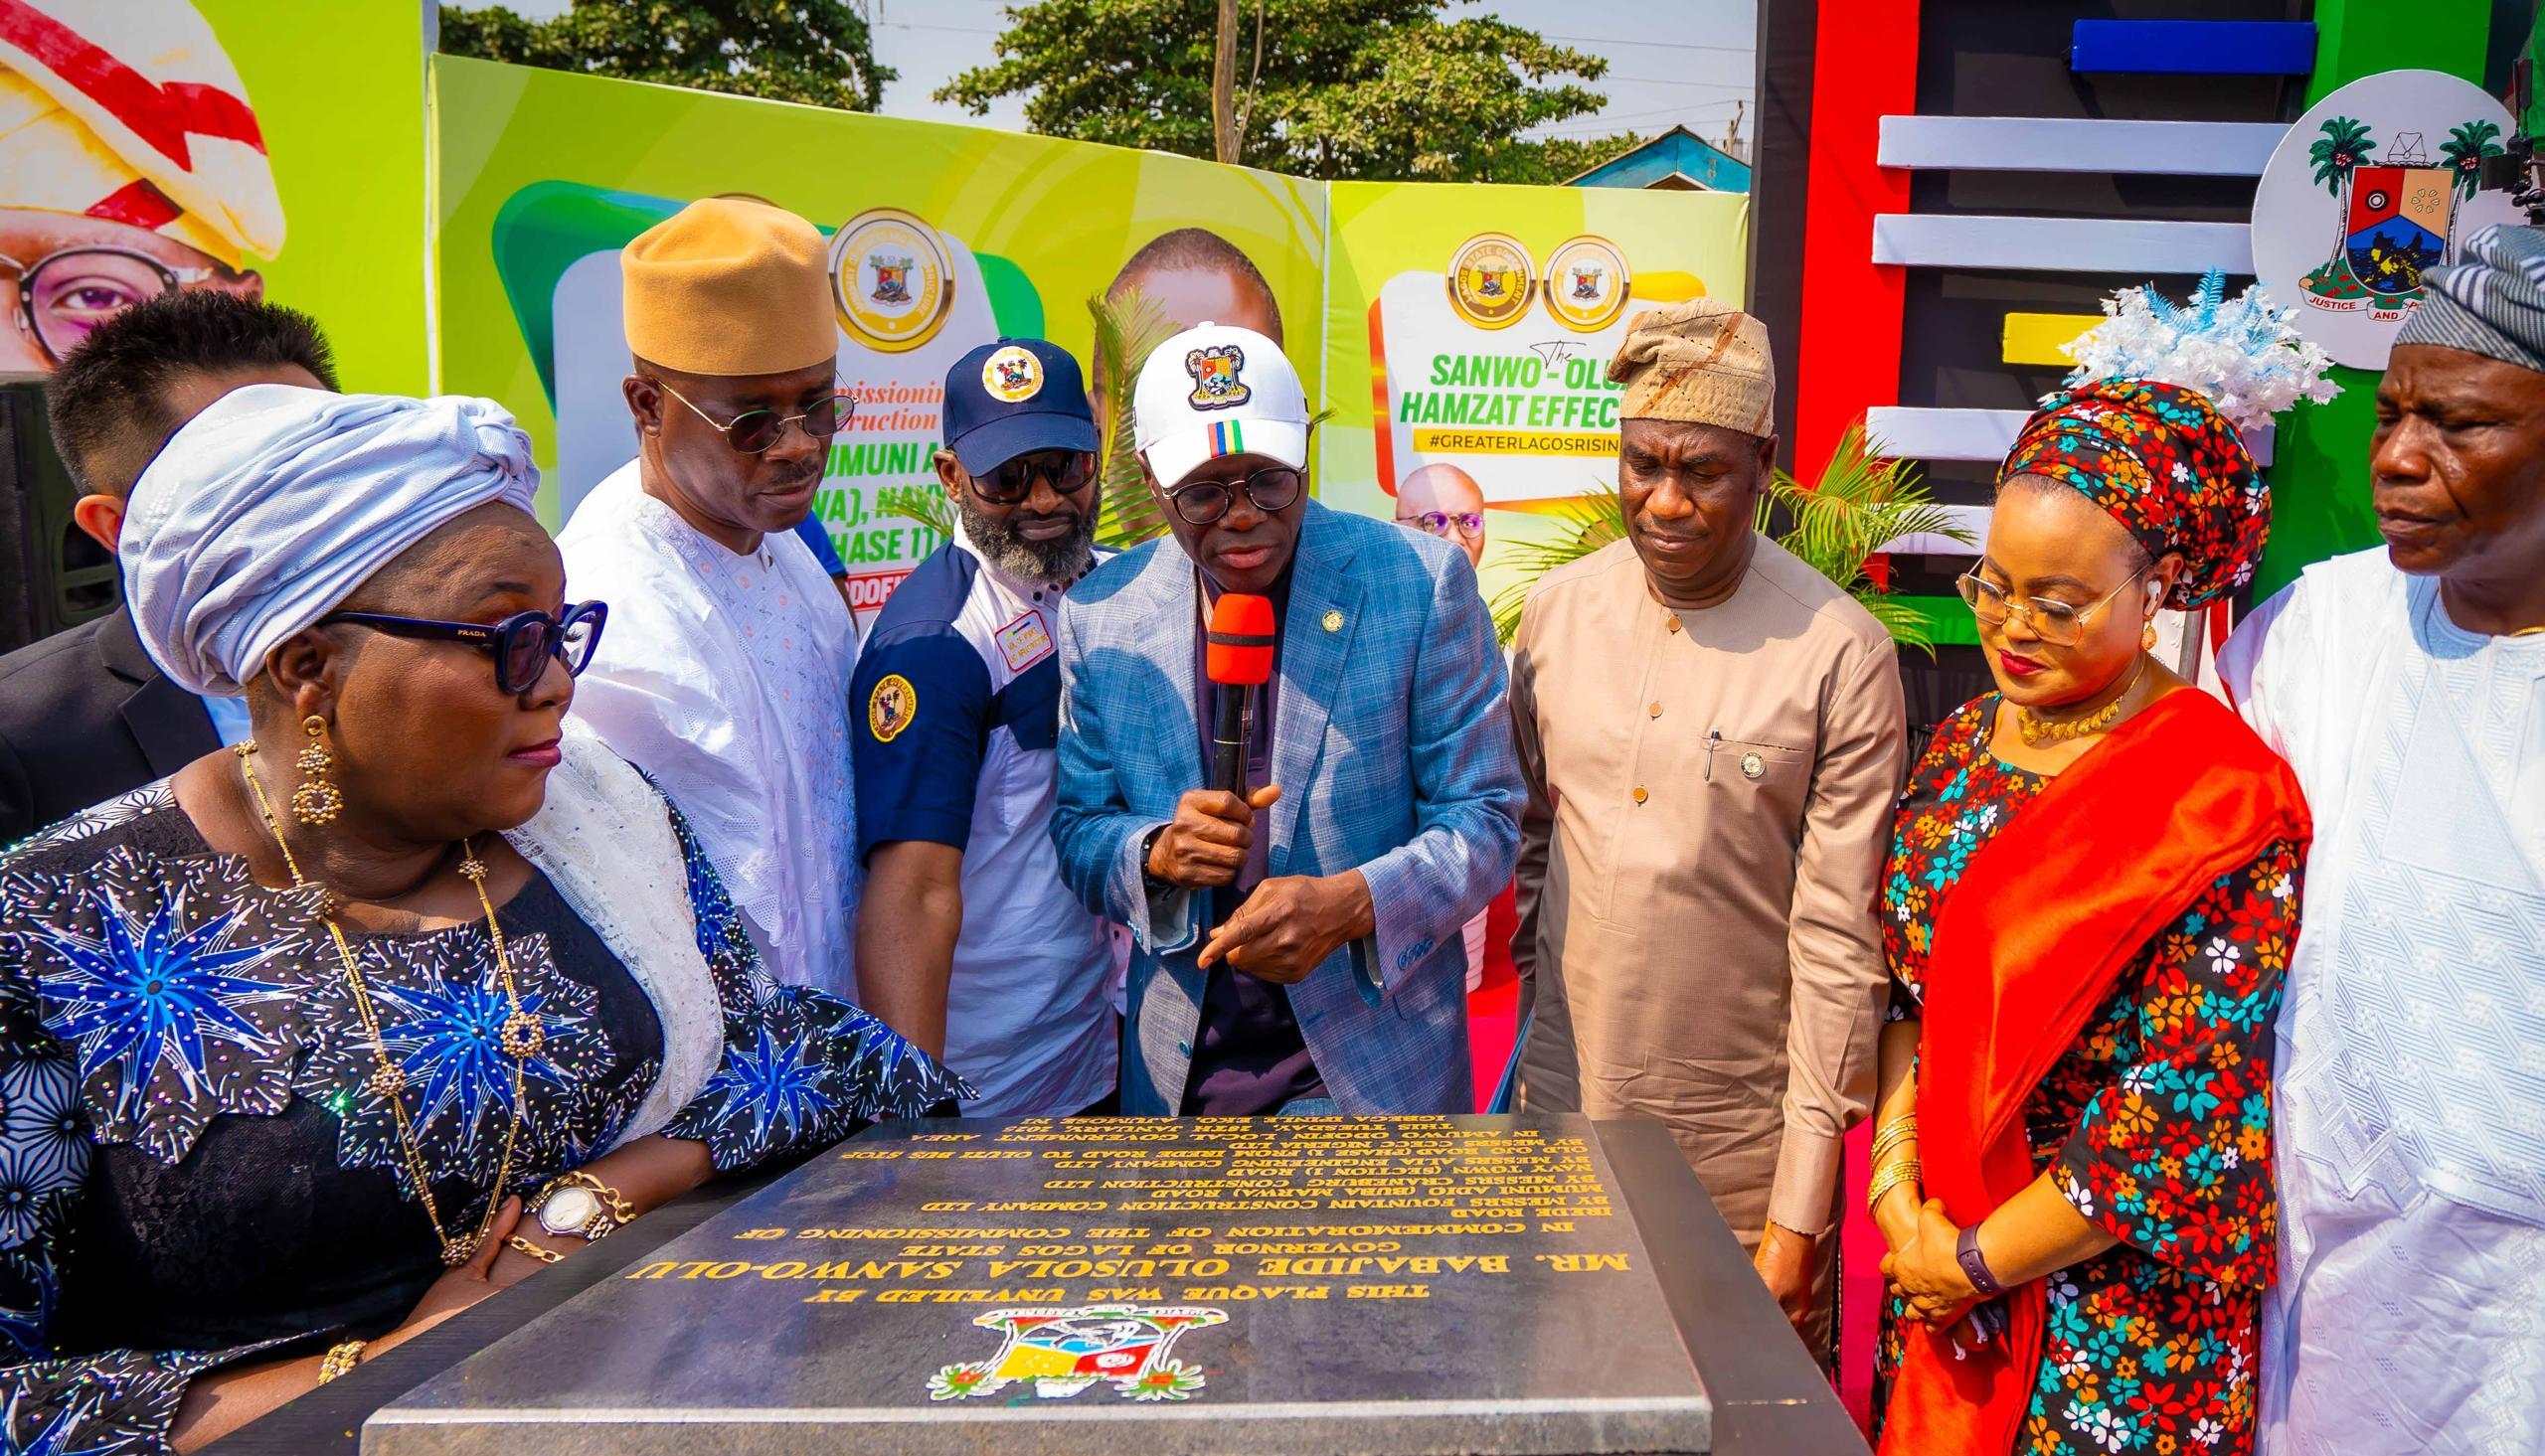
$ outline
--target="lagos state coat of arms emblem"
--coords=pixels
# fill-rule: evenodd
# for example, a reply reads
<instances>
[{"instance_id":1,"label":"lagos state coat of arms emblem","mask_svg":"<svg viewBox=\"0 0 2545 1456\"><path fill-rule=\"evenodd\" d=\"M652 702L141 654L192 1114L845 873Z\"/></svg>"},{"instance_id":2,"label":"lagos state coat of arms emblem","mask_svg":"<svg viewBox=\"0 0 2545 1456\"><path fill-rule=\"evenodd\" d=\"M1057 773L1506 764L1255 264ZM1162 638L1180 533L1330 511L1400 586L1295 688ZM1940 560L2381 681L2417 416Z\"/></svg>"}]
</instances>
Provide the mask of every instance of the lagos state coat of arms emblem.
<instances>
[{"instance_id":1,"label":"lagos state coat of arms emblem","mask_svg":"<svg viewBox=\"0 0 2545 1456\"><path fill-rule=\"evenodd\" d=\"M2422 272L2447 258L2459 201L2474 195L2481 158L2503 152L2496 123L2472 118L2453 128L2433 159L2423 132L2398 131L2379 157L2372 123L2346 115L2325 119L2308 147L2315 181L2338 197L2331 256L2301 279L2300 295L2308 306L2334 312L2366 311L2379 320L2401 319L2422 298Z\"/></svg>"},{"instance_id":2,"label":"lagos state coat of arms emblem","mask_svg":"<svg viewBox=\"0 0 2545 1456\"><path fill-rule=\"evenodd\" d=\"M835 309L842 329L863 346L885 353L905 352L925 345L944 326L951 309L954 287L954 260L943 239L919 216L893 208L875 208L859 215L840 227L830 245Z\"/></svg>"},{"instance_id":3,"label":"lagos state coat of arms emblem","mask_svg":"<svg viewBox=\"0 0 2545 1456\"><path fill-rule=\"evenodd\" d=\"M928 1379L931 1400L945 1401L989 1396L1014 1383L1030 1381L1038 1398L1069 1398L1100 1382L1111 1383L1117 1395L1137 1401L1182 1401L1204 1389L1206 1378L1202 1368L1168 1357L1177 1340L1188 1331L1226 1323L1229 1315L1216 1308L1106 1304L1069 1308L997 1309L973 1317L972 1324L1002 1334L1002 1346L987 1360L947 1365Z\"/></svg>"}]
</instances>

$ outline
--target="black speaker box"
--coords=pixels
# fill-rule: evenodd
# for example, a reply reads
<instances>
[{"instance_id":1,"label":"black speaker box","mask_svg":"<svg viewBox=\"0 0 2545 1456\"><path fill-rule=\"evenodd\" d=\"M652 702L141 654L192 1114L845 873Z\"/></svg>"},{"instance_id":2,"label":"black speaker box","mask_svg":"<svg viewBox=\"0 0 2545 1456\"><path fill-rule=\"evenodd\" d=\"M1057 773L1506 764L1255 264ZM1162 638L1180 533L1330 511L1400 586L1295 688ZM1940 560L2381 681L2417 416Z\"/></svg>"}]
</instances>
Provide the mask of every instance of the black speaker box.
<instances>
[{"instance_id":1,"label":"black speaker box","mask_svg":"<svg viewBox=\"0 0 2545 1456\"><path fill-rule=\"evenodd\" d=\"M71 513L78 493L49 437L41 375L0 375L0 653L11 650L114 610L121 597L115 558L78 528Z\"/></svg>"}]
</instances>

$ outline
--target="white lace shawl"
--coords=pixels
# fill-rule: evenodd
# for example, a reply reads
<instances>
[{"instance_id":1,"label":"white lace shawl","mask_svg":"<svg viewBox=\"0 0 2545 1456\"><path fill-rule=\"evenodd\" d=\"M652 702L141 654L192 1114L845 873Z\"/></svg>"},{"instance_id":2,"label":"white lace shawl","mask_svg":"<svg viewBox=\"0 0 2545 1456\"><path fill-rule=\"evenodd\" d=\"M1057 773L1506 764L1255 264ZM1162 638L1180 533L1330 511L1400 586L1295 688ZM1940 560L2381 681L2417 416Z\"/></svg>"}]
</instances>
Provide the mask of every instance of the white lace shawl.
<instances>
[{"instance_id":1,"label":"white lace shawl","mask_svg":"<svg viewBox=\"0 0 2545 1456\"><path fill-rule=\"evenodd\" d=\"M623 964L651 1001L663 1033L662 1072L614 1144L619 1147L658 1130L701 1092L720 1059L724 1042L724 1010L710 969L699 947L686 868L664 798L633 768L570 719L562 738L563 762L549 774L545 803L537 816L505 836Z\"/></svg>"}]
</instances>

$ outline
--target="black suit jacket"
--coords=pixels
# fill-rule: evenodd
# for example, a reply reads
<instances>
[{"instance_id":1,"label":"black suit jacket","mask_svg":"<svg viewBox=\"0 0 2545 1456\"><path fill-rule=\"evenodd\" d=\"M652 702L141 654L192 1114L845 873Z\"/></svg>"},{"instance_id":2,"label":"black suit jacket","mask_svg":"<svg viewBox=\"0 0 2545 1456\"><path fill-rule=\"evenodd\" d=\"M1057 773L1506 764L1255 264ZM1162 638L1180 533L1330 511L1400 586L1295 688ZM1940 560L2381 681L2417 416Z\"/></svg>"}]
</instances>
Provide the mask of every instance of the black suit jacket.
<instances>
[{"instance_id":1,"label":"black suit jacket","mask_svg":"<svg viewBox=\"0 0 2545 1456\"><path fill-rule=\"evenodd\" d=\"M221 745L202 702L160 673L142 648L127 610L119 610L0 657L0 846L5 846L82 810L164 776Z\"/></svg>"}]
</instances>

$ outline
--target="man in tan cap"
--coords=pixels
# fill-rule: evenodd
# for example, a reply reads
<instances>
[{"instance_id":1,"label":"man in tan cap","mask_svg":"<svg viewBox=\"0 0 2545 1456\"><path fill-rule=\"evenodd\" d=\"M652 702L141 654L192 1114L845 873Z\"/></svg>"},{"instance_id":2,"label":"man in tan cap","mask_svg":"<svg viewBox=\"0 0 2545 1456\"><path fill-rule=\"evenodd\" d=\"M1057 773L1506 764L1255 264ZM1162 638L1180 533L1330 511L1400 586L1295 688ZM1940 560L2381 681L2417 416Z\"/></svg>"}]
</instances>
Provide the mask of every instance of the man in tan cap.
<instances>
[{"instance_id":1,"label":"man in tan cap","mask_svg":"<svg viewBox=\"0 0 2545 1456\"><path fill-rule=\"evenodd\" d=\"M1608 374L1623 385L1617 487L1625 539L1546 575L1530 596L1514 646L1512 713L1530 802L1523 821L1515 962L1535 993L1522 1076L1526 1109L1656 1116L1668 1126L1804 1340L1825 1361L1841 1136L1868 1111L1886 981L1873 904L1905 743L1904 700L1891 639L1847 593L1752 528L1774 466L1773 378L1764 326L1723 302L1702 298L1640 313Z\"/></svg>"},{"instance_id":2,"label":"man in tan cap","mask_svg":"<svg viewBox=\"0 0 2545 1456\"><path fill-rule=\"evenodd\" d=\"M636 426L637 456L588 494L560 538L572 591L609 603L607 630L576 693L575 713L623 756L649 771L684 813L779 979L844 992L853 990L852 922L857 890L847 694L858 646L850 611L795 528L809 513L831 439L852 411L837 388L829 274L821 235L800 217L755 201L716 199L694 203L639 237L622 251L625 333L635 362L622 388Z\"/></svg>"}]
</instances>

